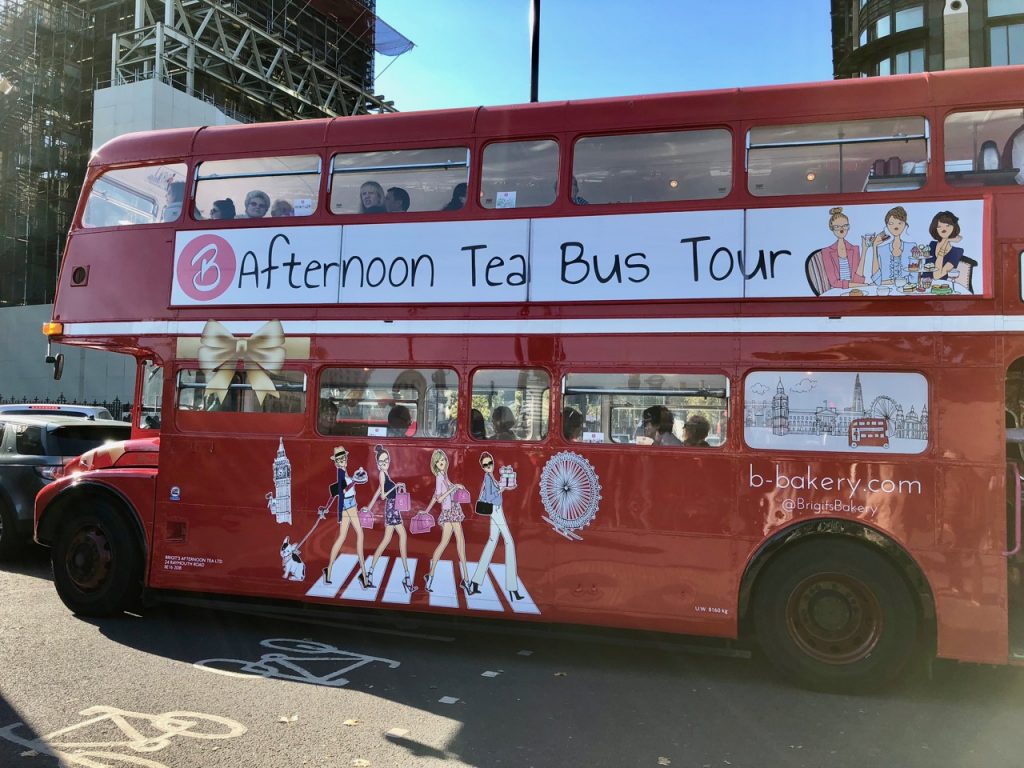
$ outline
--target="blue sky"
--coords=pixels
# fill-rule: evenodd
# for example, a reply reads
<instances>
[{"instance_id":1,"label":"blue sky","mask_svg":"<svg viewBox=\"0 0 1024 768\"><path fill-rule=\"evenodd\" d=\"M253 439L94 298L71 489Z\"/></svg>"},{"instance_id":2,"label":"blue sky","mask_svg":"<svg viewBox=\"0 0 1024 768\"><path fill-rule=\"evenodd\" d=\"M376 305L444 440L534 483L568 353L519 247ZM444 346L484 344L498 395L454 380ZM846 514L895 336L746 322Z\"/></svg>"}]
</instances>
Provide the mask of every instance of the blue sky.
<instances>
[{"instance_id":1,"label":"blue sky","mask_svg":"<svg viewBox=\"0 0 1024 768\"><path fill-rule=\"evenodd\" d=\"M542 0L539 99L543 101L827 80L831 78L829 2L823 0ZM394 101L400 111L527 102L530 96L529 0L377 0L377 15L415 43L415 49L395 59L377 56L376 92Z\"/></svg>"}]
</instances>

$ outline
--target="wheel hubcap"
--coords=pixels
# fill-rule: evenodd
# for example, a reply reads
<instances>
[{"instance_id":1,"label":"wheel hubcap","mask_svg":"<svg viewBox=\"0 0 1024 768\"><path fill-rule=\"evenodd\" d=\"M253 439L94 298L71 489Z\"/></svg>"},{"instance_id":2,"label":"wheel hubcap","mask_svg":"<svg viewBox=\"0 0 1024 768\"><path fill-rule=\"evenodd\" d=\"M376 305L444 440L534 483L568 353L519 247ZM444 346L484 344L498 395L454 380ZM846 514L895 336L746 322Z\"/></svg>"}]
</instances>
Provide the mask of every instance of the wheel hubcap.
<instances>
[{"instance_id":1,"label":"wheel hubcap","mask_svg":"<svg viewBox=\"0 0 1024 768\"><path fill-rule=\"evenodd\" d=\"M90 526L81 529L76 533L69 545L65 559L67 572L76 586L83 591L91 591L101 586L109 574L112 555L109 542L101 528Z\"/></svg>"},{"instance_id":2,"label":"wheel hubcap","mask_svg":"<svg viewBox=\"0 0 1024 768\"><path fill-rule=\"evenodd\" d=\"M846 664L859 661L869 656L878 643L882 629L881 609L875 596L861 581L844 574L816 574L800 583L791 594L787 606L787 622L790 635L803 652L816 659L831 664Z\"/></svg>"}]
</instances>

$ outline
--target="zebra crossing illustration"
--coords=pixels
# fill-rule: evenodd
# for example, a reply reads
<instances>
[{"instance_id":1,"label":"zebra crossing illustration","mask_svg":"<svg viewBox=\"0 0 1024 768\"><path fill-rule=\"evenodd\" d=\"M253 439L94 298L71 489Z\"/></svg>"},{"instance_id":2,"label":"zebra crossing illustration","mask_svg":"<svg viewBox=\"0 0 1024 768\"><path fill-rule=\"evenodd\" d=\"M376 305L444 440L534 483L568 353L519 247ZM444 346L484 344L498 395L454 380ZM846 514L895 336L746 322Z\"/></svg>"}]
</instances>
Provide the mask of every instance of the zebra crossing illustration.
<instances>
[{"instance_id":1,"label":"zebra crossing illustration","mask_svg":"<svg viewBox=\"0 0 1024 768\"><path fill-rule=\"evenodd\" d=\"M479 594L467 595L459 586L457 564L449 560L439 560L436 566L430 592L424 591L424 578L430 563L424 560L422 569L417 558L408 558L411 579L420 589L413 593L408 592L403 585L405 574L400 559L393 563L393 558L381 557L373 573L374 586L363 588L356 575L358 568L358 558L352 554L342 554L334 563L331 574L331 584L326 584L322 574L306 593L308 597L349 600L383 604L408 605L415 599L419 602L426 598L431 607L459 608L500 613L509 611L519 614L541 614L526 586L520 581L519 592L523 599L514 601L500 586L505 583L505 567L503 563L491 563L488 569L489 577L482 582ZM477 563L469 561L468 572L474 574Z\"/></svg>"}]
</instances>

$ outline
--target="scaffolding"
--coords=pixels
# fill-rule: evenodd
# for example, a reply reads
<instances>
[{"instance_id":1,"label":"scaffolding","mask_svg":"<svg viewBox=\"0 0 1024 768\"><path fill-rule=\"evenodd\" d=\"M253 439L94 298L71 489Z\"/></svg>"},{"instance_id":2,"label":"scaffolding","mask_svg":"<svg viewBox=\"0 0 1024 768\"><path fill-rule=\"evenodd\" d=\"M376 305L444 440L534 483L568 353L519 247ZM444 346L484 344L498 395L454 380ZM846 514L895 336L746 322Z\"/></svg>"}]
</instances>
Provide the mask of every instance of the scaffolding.
<instances>
[{"instance_id":1,"label":"scaffolding","mask_svg":"<svg viewBox=\"0 0 1024 768\"><path fill-rule=\"evenodd\" d=\"M210 102L232 118L244 122L396 111L393 104L373 92L373 57L377 19L373 0L17 0L0 0L0 307L52 302L60 258L77 199L92 141L92 109L94 88L154 78Z\"/></svg>"},{"instance_id":2,"label":"scaffolding","mask_svg":"<svg viewBox=\"0 0 1024 768\"><path fill-rule=\"evenodd\" d=\"M157 79L187 93L218 93L231 110L254 113L254 119L328 117L395 111L394 105L372 92L375 15L371 3L334 3L331 14L320 13L310 2L225 0L136 0L134 28L114 35L110 79L114 85Z\"/></svg>"}]
</instances>

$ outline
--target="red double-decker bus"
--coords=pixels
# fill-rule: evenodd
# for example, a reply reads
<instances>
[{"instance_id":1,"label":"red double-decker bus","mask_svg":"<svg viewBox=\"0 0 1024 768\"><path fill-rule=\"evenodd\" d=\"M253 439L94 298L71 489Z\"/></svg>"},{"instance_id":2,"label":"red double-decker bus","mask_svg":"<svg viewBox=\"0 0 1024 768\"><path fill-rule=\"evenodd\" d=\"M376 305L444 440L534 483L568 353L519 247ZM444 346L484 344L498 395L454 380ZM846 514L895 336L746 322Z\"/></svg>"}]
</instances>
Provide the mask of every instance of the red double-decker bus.
<instances>
[{"instance_id":1,"label":"red double-decker bus","mask_svg":"<svg viewBox=\"0 0 1024 768\"><path fill-rule=\"evenodd\" d=\"M51 547L56 587L67 606L84 615L122 611L147 589L636 628L725 638L752 637L787 675L815 684L857 688L894 678L916 652L987 664L1019 661L1019 455L1006 448L1022 413L1024 198L1023 68L1003 68L793 86L157 132L120 137L99 149L91 163L63 262L49 339L132 354L139 361L134 440L84 455L37 500L36 538ZM889 446L848 440L852 424L886 422Z\"/></svg>"}]
</instances>

